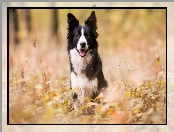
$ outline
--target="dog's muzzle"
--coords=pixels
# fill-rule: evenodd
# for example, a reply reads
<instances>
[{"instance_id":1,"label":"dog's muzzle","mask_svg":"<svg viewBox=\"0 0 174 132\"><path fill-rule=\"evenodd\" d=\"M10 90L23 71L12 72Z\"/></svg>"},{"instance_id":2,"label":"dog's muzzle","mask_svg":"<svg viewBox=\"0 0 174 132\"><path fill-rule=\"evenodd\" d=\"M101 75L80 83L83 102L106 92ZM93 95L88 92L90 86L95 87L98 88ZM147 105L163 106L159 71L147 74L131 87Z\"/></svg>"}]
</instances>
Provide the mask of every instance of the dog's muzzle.
<instances>
[{"instance_id":1,"label":"dog's muzzle","mask_svg":"<svg viewBox=\"0 0 174 132\"><path fill-rule=\"evenodd\" d=\"M81 49L80 47L79 53L81 57L87 56L86 55L86 49L85 51L86 43L84 42L82 43L80 43Z\"/></svg>"},{"instance_id":2,"label":"dog's muzzle","mask_svg":"<svg viewBox=\"0 0 174 132\"><path fill-rule=\"evenodd\" d=\"M86 44L87 43L83 42L81 43L80 44L80 49L78 49L79 54L81 57L85 57L88 50L87 51L86 47L87 49Z\"/></svg>"}]
</instances>

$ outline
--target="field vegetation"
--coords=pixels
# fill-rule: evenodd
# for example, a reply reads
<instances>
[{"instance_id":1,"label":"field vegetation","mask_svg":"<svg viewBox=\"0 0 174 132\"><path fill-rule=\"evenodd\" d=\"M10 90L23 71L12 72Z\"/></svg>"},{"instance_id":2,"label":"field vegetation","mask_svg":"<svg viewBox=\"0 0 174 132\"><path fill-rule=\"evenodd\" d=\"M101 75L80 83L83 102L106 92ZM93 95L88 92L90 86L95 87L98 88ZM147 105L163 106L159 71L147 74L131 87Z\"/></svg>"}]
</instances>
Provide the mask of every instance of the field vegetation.
<instances>
[{"instance_id":1,"label":"field vegetation","mask_svg":"<svg viewBox=\"0 0 174 132\"><path fill-rule=\"evenodd\" d=\"M108 88L96 98L100 100L100 103L90 101L77 111L71 109L71 95L73 91L69 89L70 75L70 71L69 60L67 52L67 17L67 13L71 12L80 20L81 25L90 14L91 10L82 10L66 9L57 10L58 20L58 27L57 36L50 36L50 24L51 18L49 17L51 10L34 10L30 10L31 20L31 30L25 28L25 22L19 18L19 28L18 32L14 32L11 27L14 23L10 22L9 37L9 109L9 123L12 124L166 124L166 14L165 10L140 9L128 10L120 9L108 10L96 9L99 38L98 37L99 51L103 64L103 70L105 77L109 84ZM82 115L83 108L95 106L95 114L91 115ZM17 36L19 40L18 44L13 41L13 36ZM22 9L17 12L23 14Z\"/></svg>"}]
</instances>

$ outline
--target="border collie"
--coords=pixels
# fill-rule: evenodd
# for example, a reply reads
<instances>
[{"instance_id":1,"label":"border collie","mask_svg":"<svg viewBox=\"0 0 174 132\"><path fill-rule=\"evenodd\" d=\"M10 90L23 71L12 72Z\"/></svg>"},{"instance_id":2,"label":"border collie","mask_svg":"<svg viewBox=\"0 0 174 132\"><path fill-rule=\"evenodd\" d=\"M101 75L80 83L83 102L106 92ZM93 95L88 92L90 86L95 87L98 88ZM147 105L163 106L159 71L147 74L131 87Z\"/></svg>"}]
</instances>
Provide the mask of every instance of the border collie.
<instances>
[{"instance_id":1,"label":"border collie","mask_svg":"<svg viewBox=\"0 0 174 132\"><path fill-rule=\"evenodd\" d=\"M67 36L68 42L68 46L67 46L69 58L70 60L70 69L71 73L70 86L72 90L74 89L73 94L72 92L73 104L73 109L77 110L81 107L84 102L85 99L94 99L98 96L102 89L107 87L107 82L104 77L102 70L102 63L100 57L98 53L98 45L97 40L96 40L99 34L97 32L97 21L96 16L94 11L92 11L90 16L85 20L84 25L79 25L79 22L73 14L69 13L67 15L68 29L67 27L68 32Z\"/></svg>"}]
</instances>

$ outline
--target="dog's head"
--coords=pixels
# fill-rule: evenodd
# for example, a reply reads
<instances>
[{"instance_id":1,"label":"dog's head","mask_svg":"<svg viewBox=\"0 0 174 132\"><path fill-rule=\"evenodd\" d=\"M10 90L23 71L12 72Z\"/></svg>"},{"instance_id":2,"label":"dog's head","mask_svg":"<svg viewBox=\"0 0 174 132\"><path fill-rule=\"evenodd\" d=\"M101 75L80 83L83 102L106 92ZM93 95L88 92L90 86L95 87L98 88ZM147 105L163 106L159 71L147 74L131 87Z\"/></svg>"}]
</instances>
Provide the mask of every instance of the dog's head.
<instances>
[{"instance_id":1,"label":"dog's head","mask_svg":"<svg viewBox=\"0 0 174 132\"><path fill-rule=\"evenodd\" d=\"M91 14L84 23L86 25L79 25L79 22L73 14L69 13L68 13L67 17L68 17L67 23L68 21L68 34L67 36L69 49L71 49L75 48L81 57L87 56L86 55L86 53L91 50L98 47L97 41L96 40L98 36L97 29L97 21L96 16L94 11L92 11Z\"/></svg>"}]
</instances>

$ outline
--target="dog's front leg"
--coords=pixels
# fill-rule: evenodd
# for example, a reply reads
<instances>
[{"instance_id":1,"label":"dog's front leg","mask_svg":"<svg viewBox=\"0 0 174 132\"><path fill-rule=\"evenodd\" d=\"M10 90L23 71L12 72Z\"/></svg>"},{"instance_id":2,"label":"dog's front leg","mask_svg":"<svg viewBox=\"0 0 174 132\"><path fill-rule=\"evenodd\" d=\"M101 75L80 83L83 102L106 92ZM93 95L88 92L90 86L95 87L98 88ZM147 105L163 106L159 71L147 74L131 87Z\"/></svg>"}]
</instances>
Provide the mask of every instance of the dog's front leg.
<instances>
[{"instance_id":1,"label":"dog's front leg","mask_svg":"<svg viewBox=\"0 0 174 132\"><path fill-rule=\"evenodd\" d=\"M72 100L73 106L74 111L75 110L79 110L82 106L82 105L77 93L75 92L73 92L72 94L73 102Z\"/></svg>"}]
</instances>

